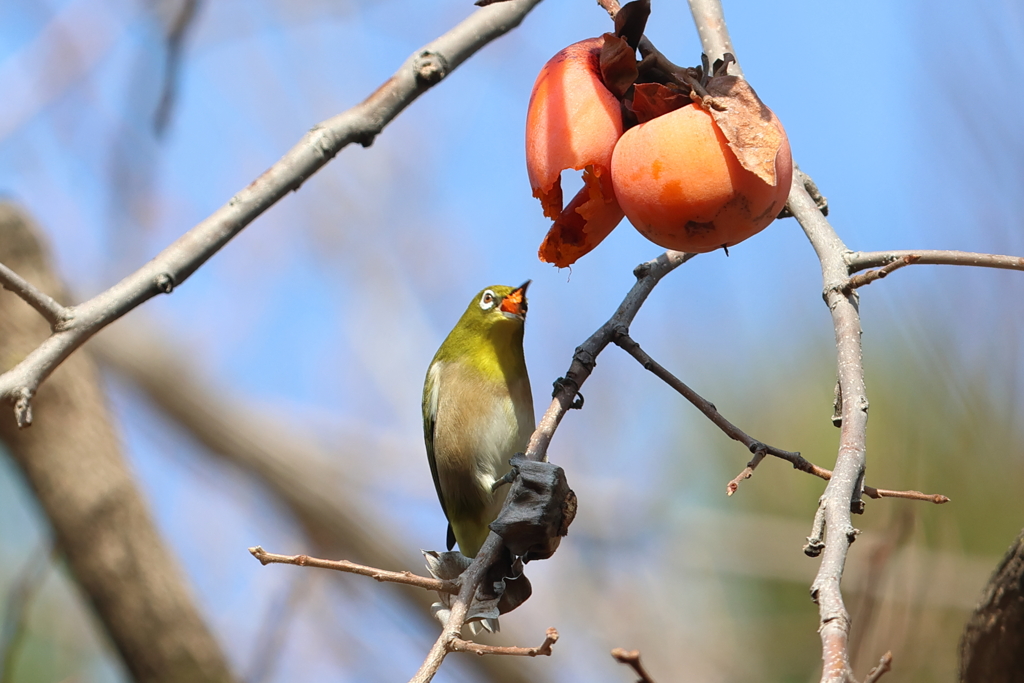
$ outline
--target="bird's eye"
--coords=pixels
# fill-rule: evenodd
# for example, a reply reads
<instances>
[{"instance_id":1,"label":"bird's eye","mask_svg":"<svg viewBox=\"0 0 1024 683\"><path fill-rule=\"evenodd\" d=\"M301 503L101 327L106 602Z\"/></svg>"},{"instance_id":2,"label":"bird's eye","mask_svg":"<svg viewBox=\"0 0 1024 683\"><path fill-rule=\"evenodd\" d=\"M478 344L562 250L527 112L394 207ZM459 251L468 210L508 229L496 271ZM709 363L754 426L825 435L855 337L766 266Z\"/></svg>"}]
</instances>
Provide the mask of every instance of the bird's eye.
<instances>
[{"instance_id":1,"label":"bird's eye","mask_svg":"<svg viewBox=\"0 0 1024 683\"><path fill-rule=\"evenodd\" d=\"M479 304L482 309L487 310L491 309L495 303L495 297L494 293L490 290L486 290L481 297Z\"/></svg>"}]
</instances>

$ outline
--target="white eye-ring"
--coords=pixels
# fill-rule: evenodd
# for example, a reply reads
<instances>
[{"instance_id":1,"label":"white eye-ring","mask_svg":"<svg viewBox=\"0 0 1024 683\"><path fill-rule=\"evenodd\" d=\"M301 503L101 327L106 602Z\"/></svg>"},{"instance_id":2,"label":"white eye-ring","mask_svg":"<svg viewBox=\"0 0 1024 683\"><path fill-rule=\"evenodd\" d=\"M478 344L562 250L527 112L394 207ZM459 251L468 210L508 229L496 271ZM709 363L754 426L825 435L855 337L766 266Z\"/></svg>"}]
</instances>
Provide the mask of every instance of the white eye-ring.
<instances>
[{"instance_id":1,"label":"white eye-ring","mask_svg":"<svg viewBox=\"0 0 1024 683\"><path fill-rule=\"evenodd\" d=\"M479 302L480 307L484 310L490 310L496 304L496 297L491 290L485 290Z\"/></svg>"}]
</instances>

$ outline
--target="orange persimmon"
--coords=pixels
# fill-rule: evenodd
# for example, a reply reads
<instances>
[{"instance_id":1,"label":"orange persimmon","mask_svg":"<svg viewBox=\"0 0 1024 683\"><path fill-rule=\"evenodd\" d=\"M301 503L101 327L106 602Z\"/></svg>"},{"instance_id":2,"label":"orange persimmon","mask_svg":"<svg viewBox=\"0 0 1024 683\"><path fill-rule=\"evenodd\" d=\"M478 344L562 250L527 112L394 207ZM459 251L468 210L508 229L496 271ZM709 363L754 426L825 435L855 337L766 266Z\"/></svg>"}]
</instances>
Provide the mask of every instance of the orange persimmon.
<instances>
[{"instance_id":1,"label":"orange persimmon","mask_svg":"<svg viewBox=\"0 0 1024 683\"><path fill-rule=\"evenodd\" d=\"M611 160L614 147L624 130L620 102L602 82L599 57L605 40L600 37L578 42L563 49L544 65L534 85L527 115L526 138L527 167L533 193L541 202L545 216L556 220L540 249L541 259L561 267L569 265L596 246L621 221L623 214L616 201L610 177ZM566 169L583 170L584 186L564 210L560 174Z\"/></svg>"},{"instance_id":2,"label":"orange persimmon","mask_svg":"<svg viewBox=\"0 0 1024 683\"><path fill-rule=\"evenodd\" d=\"M774 159L774 186L741 164L719 126L707 111L691 104L652 119L626 131L616 145L612 161L612 180L619 205L635 228L654 243L670 249L700 253L734 245L759 232L775 219L787 200L792 176L792 161L788 141L778 119L765 107L779 138Z\"/></svg>"}]
</instances>

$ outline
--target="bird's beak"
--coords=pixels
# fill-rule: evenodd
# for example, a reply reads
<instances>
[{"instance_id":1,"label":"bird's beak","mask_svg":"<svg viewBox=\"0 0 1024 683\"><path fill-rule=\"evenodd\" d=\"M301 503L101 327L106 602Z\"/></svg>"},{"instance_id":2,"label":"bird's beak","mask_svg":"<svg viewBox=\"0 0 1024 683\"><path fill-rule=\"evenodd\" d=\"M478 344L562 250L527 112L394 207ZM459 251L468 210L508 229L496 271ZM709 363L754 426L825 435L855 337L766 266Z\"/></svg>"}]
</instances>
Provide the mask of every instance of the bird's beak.
<instances>
[{"instance_id":1,"label":"bird's beak","mask_svg":"<svg viewBox=\"0 0 1024 683\"><path fill-rule=\"evenodd\" d=\"M504 297L500 304L500 310L504 313L524 319L527 311L526 291L532 280L527 281Z\"/></svg>"}]
</instances>

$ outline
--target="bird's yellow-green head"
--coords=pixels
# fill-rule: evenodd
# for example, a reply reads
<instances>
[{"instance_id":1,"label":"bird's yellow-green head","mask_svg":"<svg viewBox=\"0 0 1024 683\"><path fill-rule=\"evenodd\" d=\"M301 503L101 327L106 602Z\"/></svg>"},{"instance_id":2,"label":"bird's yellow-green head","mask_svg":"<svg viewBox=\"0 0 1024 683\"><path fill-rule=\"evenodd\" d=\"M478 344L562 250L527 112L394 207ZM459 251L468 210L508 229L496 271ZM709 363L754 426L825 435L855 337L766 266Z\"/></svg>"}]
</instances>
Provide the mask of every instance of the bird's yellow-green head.
<instances>
[{"instance_id":1,"label":"bird's yellow-green head","mask_svg":"<svg viewBox=\"0 0 1024 683\"><path fill-rule=\"evenodd\" d=\"M458 359L471 362L487 374L497 370L489 360L496 355L503 356L514 351L516 356L522 357L522 344L527 307L526 291L531 280L517 287L494 285L481 290L472 301L437 353L435 360L445 361Z\"/></svg>"}]
</instances>

